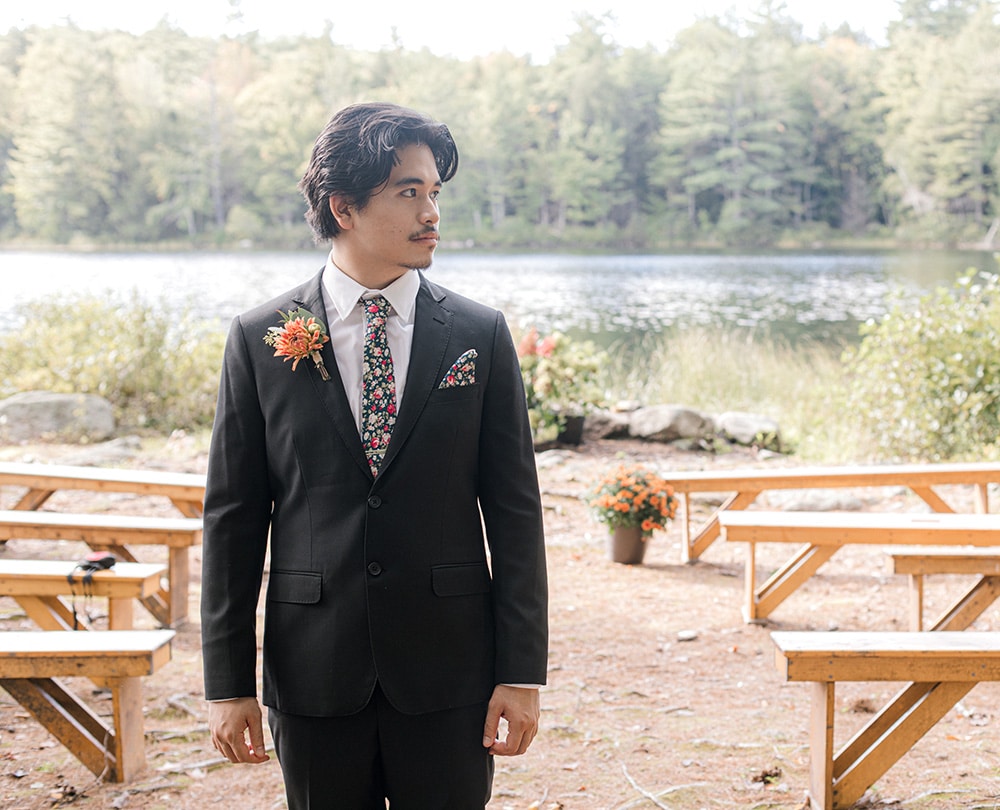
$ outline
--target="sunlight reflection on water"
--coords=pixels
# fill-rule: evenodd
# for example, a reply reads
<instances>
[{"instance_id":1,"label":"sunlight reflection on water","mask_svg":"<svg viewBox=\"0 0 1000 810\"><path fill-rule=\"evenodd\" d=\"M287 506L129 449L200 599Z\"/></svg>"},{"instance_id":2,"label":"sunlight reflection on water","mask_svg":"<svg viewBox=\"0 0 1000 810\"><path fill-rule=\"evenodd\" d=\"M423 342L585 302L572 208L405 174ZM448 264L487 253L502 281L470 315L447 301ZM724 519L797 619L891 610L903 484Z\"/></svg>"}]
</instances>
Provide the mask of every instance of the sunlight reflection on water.
<instances>
[{"instance_id":1,"label":"sunlight reflection on water","mask_svg":"<svg viewBox=\"0 0 1000 810\"><path fill-rule=\"evenodd\" d=\"M737 255L703 254L647 255L477 254L441 250L428 276L442 285L502 310L516 329L535 324L542 332L554 329L595 336L602 342L687 325L752 327L795 339L853 340L859 323L884 313L888 293L899 286L923 291L938 283L950 284L961 270L971 265L996 271L996 262L987 254L793 254ZM325 256L318 252L66 253L0 252L0 317L8 329L17 319L17 309L25 304L80 293L134 293L177 309L194 308L224 321L312 276L323 264Z\"/></svg>"}]
</instances>

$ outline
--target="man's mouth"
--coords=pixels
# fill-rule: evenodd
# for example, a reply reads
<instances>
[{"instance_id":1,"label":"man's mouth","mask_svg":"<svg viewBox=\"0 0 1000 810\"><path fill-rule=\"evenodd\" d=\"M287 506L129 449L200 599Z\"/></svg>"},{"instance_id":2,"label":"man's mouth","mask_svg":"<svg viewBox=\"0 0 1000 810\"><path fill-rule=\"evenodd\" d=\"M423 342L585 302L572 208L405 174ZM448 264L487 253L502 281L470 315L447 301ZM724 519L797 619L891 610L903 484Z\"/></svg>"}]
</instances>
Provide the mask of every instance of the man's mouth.
<instances>
[{"instance_id":1,"label":"man's mouth","mask_svg":"<svg viewBox=\"0 0 1000 810\"><path fill-rule=\"evenodd\" d=\"M414 235L411 239L412 241L424 243L432 243L437 244L439 240L439 233L435 230L430 230Z\"/></svg>"}]
</instances>

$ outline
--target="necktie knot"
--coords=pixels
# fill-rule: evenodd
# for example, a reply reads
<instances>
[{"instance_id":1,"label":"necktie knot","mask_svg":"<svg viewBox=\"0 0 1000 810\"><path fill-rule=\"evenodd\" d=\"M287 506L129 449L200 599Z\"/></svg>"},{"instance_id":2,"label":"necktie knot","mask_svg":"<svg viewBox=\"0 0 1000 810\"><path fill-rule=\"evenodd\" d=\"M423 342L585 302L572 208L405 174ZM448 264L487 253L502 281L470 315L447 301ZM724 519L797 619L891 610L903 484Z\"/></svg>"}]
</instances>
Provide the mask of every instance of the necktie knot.
<instances>
[{"instance_id":1,"label":"necktie knot","mask_svg":"<svg viewBox=\"0 0 1000 810\"><path fill-rule=\"evenodd\" d=\"M395 377L387 338L386 327L390 304L382 295L360 301L365 315L365 335L363 355L362 384L361 435L366 455L373 475L377 475L396 420L396 406Z\"/></svg>"},{"instance_id":2,"label":"necktie knot","mask_svg":"<svg viewBox=\"0 0 1000 810\"><path fill-rule=\"evenodd\" d=\"M383 327L391 306L385 296L376 296L369 299L360 298L360 303L365 311L366 324L376 319L381 319Z\"/></svg>"}]
</instances>

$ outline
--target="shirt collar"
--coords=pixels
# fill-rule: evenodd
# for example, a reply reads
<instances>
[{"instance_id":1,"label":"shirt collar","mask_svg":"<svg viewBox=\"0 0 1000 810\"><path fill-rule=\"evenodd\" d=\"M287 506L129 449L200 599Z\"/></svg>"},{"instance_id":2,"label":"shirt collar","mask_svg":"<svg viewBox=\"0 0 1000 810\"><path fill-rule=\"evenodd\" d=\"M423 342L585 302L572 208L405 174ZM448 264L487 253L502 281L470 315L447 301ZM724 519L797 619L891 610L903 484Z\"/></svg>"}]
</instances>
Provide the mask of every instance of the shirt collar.
<instances>
[{"instance_id":1,"label":"shirt collar","mask_svg":"<svg viewBox=\"0 0 1000 810\"><path fill-rule=\"evenodd\" d=\"M363 297L384 296L389 302L394 313L405 323L412 323L414 318L415 304L420 284L419 274L413 270L407 271L383 290L371 290L360 284L338 268L334 263L331 255L328 259L323 276L324 291L328 300L332 303L341 320L346 320L357 308L358 300Z\"/></svg>"}]
</instances>

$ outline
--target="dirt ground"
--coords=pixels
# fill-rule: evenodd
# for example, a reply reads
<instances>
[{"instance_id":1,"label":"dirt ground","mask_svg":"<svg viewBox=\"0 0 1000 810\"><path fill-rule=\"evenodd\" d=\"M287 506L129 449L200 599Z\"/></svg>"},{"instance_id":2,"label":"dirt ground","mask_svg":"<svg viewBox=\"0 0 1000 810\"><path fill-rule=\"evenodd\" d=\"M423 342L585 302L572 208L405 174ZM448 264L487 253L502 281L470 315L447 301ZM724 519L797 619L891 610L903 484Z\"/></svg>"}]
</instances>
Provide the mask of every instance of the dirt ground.
<instances>
[{"instance_id":1,"label":"dirt ground","mask_svg":"<svg viewBox=\"0 0 1000 810\"><path fill-rule=\"evenodd\" d=\"M641 567L609 562L606 529L592 520L581 497L619 457L648 461L664 473L713 467L794 464L790 459L761 460L746 450L716 455L636 442L599 441L538 454L544 499L551 598L551 654L539 737L524 757L498 760L491 810L670 808L674 810L802 808L808 779L808 685L780 680L769 635L772 629L906 629L906 580L890 573L884 553L874 548L842 550L761 626L741 621L744 548L716 542L695 565L680 562L680 526L655 534ZM198 614L200 556L194 551L190 622L177 632L170 664L144 681L147 772L130 785L100 783L13 701L0 690L0 807L18 810L69 806L104 808L196 810L213 806L257 810L285 807L278 764L239 767L220 763L207 737L201 684ZM999 685L983 683L878 781L863 805L934 810L1000 808ZM199 443L179 435L153 446L118 445L105 456L93 447L89 458L124 466L204 471L205 455ZM837 740L842 742L899 687L895 684L846 684L837 688ZM50 500L50 509L171 515L170 505L123 495L63 493ZM926 507L902 490L835 492L841 508L920 511ZM77 559L86 549L75 543L11 541L0 549L0 557ZM82 449L62 446L0 447L0 459L71 463L79 460ZM937 615L964 584L960 578L939 577L927 583L927 615ZM0 597L0 630L30 627L16 602ZM781 562L788 549L758 550L761 573ZM1000 614L994 607L977 622L974 629L1000 629ZM972 492L957 489L941 494L970 509ZM97 712L108 714L111 701L92 694ZM695 515L707 515L712 498L695 501ZM19 493L0 492L0 506L8 509ZM155 626L141 607L135 612L141 626ZM147 549L143 561L164 561L155 549ZM75 681L72 687L88 695L90 682Z\"/></svg>"}]
</instances>

